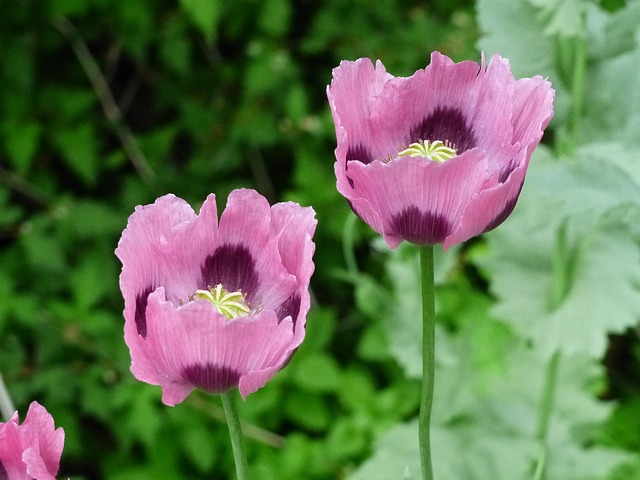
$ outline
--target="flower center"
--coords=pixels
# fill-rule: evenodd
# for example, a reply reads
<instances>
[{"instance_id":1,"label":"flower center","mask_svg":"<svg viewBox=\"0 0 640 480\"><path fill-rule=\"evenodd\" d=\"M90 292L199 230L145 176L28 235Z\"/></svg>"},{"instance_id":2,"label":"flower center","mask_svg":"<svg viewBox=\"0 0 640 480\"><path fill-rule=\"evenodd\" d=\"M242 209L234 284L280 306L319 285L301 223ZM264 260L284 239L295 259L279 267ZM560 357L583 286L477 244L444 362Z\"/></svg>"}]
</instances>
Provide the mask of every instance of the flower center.
<instances>
[{"instance_id":1,"label":"flower center","mask_svg":"<svg viewBox=\"0 0 640 480\"><path fill-rule=\"evenodd\" d=\"M196 290L195 296L210 301L221 314L231 320L249 315L251 311L246 302L246 295L240 291L234 292L228 292L220 283L214 287L208 286L208 290Z\"/></svg>"},{"instance_id":2,"label":"flower center","mask_svg":"<svg viewBox=\"0 0 640 480\"><path fill-rule=\"evenodd\" d=\"M458 154L454 144L452 144L447 140L444 142L438 140L431 142L427 140L420 140L417 142L411 144L407 147L403 145L403 150L398 151L398 156L403 156L407 155L413 157L421 157L428 158L437 162L442 163L456 156Z\"/></svg>"}]
</instances>

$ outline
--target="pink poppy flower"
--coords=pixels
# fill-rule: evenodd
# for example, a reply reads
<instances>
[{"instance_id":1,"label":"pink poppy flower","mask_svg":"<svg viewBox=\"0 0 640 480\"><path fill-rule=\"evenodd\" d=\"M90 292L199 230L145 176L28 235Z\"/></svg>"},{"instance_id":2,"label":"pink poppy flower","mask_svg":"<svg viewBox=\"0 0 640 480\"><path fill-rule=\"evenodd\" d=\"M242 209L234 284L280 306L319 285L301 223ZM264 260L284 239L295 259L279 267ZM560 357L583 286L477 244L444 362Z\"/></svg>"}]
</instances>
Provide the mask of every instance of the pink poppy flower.
<instances>
[{"instance_id":1,"label":"pink poppy flower","mask_svg":"<svg viewBox=\"0 0 640 480\"><path fill-rule=\"evenodd\" d=\"M549 82L539 76L514 80L507 60L495 54L487 66L470 61L456 63L438 52L433 52L429 66L408 78L394 77L386 72L381 62L374 64L368 59L342 62L333 72L333 79L327 91L336 129L337 141L335 170L339 192L346 197L356 214L383 236L391 248L396 248L402 240L425 245L442 243L445 249L494 228L503 222L513 210L522 187L531 155L553 115L554 92Z\"/></svg>"},{"instance_id":2,"label":"pink poppy flower","mask_svg":"<svg viewBox=\"0 0 640 480\"><path fill-rule=\"evenodd\" d=\"M219 222L214 194L207 197L198 216L185 201L172 195L163 196L151 205L136 207L115 251L123 266L119 282L125 301L125 339L132 357L131 371L138 380L163 387L162 401L168 405L180 404L195 387L210 393L221 393L237 388L244 397L260 388L287 363L304 338L306 317L310 307L309 282L314 268L312 257L315 248L312 238L316 224L314 209L289 202L270 207L266 199L254 190L233 190Z\"/></svg>"},{"instance_id":3,"label":"pink poppy flower","mask_svg":"<svg viewBox=\"0 0 640 480\"><path fill-rule=\"evenodd\" d=\"M55 429L53 418L44 407L34 401L30 406L25 419L21 426L18 422L18 412L15 412L11 419L5 423L0 423L0 479L17 480L54 480L59 469L65 434L62 428Z\"/></svg>"}]
</instances>

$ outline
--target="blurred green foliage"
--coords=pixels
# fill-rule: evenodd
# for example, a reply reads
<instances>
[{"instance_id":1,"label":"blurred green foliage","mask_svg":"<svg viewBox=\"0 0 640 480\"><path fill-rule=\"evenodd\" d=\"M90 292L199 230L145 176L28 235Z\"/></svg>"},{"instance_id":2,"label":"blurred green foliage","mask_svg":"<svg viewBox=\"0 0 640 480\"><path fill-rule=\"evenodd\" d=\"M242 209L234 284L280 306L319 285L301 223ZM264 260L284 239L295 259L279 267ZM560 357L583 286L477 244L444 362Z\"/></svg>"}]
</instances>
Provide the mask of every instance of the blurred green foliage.
<instances>
[{"instance_id":1,"label":"blurred green foliage","mask_svg":"<svg viewBox=\"0 0 640 480\"><path fill-rule=\"evenodd\" d=\"M134 381L129 371L130 358L123 340L122 302L117 281L120 266L112 252L133 208L171 191L196 207L212 191L222 206L232 188L255 187L272 201L293 200L315 208L319 222L307 339L288 367L239 406L246 428L252 478L279 480L365 478L400 478L405 467L417 478L415 458L420 369L416 249L408 245L390 253L364 224L351 222L351 211L336 191L333 170L335 135L324 91L341 59L381 58L390 73L406 76L425 66L433 49L459 60L480 58L476 46L508 56L516 76L549 75L557 91L557 114L545 142L557 147L536 153L523 197L512 219L487 237L437 256L439 319L435 437L444 479L510 479L529 473L540 451L532 433L548 354L565 347L550 445L559 452L550 459L549 478L640 478L640 461L626 461L630 452L640 453L640 347L632 328L638 320L638 137L639 94L622 87L625 79L637 77L640 6L637 1L527 0L431 1L191 0L169 1L20 0L0 15L0 369L20 413L37 398L67 432L60 476L77 479L232 478L233 462L219 399L196 392L174 409L160 404L160 389ZM587 44L588 72L579 100L581 127L575 137L576 84L570 63L581 40Z\"/></svg>"}]
</instances>

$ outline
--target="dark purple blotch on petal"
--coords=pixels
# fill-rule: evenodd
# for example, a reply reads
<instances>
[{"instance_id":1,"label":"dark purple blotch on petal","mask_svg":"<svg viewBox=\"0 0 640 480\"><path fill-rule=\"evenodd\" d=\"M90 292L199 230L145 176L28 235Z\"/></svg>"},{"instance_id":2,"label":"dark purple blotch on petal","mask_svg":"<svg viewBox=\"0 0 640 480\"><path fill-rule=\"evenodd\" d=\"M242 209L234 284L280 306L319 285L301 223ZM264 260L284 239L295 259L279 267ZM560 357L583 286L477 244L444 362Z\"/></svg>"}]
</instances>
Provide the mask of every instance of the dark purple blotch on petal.
<instances>
[{"instance_id":1,"label":"dark purple blotch on petal","mask_svg":"<svg viewBox=\"0 0 640 480\"><path fill-rule=\"evenodd\" d=\"M361 144L349 147L346 154L345 171L348 171L348 166L350 161L358 161L366 165L372 162L374 159L370 152ZM347 175L347 179L351 187L354 188L354 183L352 179Z\"/></svg>"},{"instance_id":2,"label":"dark purple blotch on petal","mask_svg":"<svg viewBox=\"0 0 640 480\"><path fill-rule=\"evenodd\" d=\"M451 229L450 223L444 216L428 212L423 212L415 206L410 206L392 218L391 223L391 231L409 242L421 245L427 245L441 243L449 233Z\"/></svg>"},{"instance_id":3,"label":"dark purple blotch on petal","mask_svg":"<svg viewBox=\"0 0 640 480\"><path fill-rule=\"evenodd\" d=\"M276 308L275 312L280 322L281 321L288 316L291 316L294 327L295 327L300 309L301 303L301 299L298 293L294 293L278 307Z\"/></svg>"},{"instance_id":4,"label":"dark purple blotch on petal","mask_svg":"<svg viewBox=\"0 0 640 480\"><path fill-rule=\"evenodd\" d=\"M196 364L185 367L181 372L181 376L194 386L208 393L214 394L223 393L238 386L240 373L231 367L213 364L209 362L205 364Z\"/></svg>"},{"instance_id":5,"label":"dark purple blotch on petal","mask_svg":"<svg viewBox=\"0 0 640 480\"><path fill-rule=\"evenodd\" d=\"M443 142L447 141L454 146L459 154L476 146L476 140L472 128L468 125L465 117L459 109L443 107L438 107L421 121L411 129L409 143L413 143L421 140L432 142L438 140Z\"/></svg>"},{"instance_id":6,"label":"dark purple blotch on petal","mask_svg":"<svg viewBox=\"0 0 640 480\"><path fill-rule=\"evenodd\" d=\"M347 164L346 169L348 169L348 161L358 161L366 165L372 162L374 159L373 155L361 144L349 147L346 154L346 158Z\"/></svg>"},{"instance_id":7,"label":"dark purple blotch on petal","mask_svg":"<svg viewBox=\"0 0 640 480\"><path fill-rule=\"evenodd\" d=\"M247 302L251 302L259 286L259 276L255 266L255 261L250 251L242 245L237 245L225 244L218 247L212 255L207 256L201 268L202 282L201 281L202 288L213 287L221 283L227 291L241 291L246 294Z\"/></svg>"},{"instance_id":8,"label":"dark purple blotch on petal","mask_svg":"<svg viewBox=\"0 0 640 480\"><path fill-rule=\"evenodd\" d=\"M487 227L484 229L482 233L485 233L494 229L504 222L512 212L516 205L519 195L516 195L514 198L508 201L502 210L492 221L488 223Z\"/></svg>"},{"instance_id":9,"label":"dark purple blotch on petal","mask_svg":"<svg viewBox=\"0 0 640 480\"><path fill-rule=\"evenodd\" d=\"M9 480L9 478L8 474L1 461L0 462L0 480Z\"/></svg>"},{"instance_id":10,"label":"dark purple blotch on petal","mask_svg":"<svg viewBox=\"0 0 640 480\"><path fill-rule=\"evenodd\" d=\"M149 295L156 289L150 286L146 288L140 293L136 296L135 317L136 328L139 335L146 339L147 335L146 310Z\"/></svg>"},{"instance_id":11,"label":"dark purple blotch on petal","mask_svg":"<svg viewBox=\"0 0 640 480\"><path fill-rule=\"evenodd\" d=\"M518 162L514 160L511 160L508 165L507 165L500 170L498 181L502 184L506 182L510 175L516 168L518 166Z\"/></svg>"}]
</instances>

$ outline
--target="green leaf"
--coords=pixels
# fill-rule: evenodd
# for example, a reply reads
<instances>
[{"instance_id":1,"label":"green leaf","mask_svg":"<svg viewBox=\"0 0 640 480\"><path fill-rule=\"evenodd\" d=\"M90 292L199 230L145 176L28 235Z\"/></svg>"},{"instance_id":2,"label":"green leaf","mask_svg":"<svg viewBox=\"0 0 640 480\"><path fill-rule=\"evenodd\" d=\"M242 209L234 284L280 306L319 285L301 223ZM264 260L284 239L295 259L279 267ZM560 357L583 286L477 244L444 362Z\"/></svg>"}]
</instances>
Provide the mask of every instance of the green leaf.
<instances>
[{"instance_id":1,"label":"green leaf","mask_svg":"<svg viewBox=\"0 0 640 480\"><path fill-rule=\"evenodd\" d=\"M204 473L208 472L212 467L217 457L217 452L211 448L206 447L211 444L211 437L210 429L207 425L201 424L191 424L188 429L181 430L181 447L195 467Z\"/></svg>"},{"instance_id":2,"label":"green leaf","mask_svg":"<svg viewBox=\"0 0 640 480\"><path fill-rule=\"evenodd\" d=\"M23 215L22 210L18 205L12 203L10 199L10 193L8 189L0 190L0 226L2 227L11 225L17 223L18 221ZM15 228L17 232L18 227L17 226L9 228Z\"/></svg>"},{"instance_id":3,"label":"green leaf","mask_svg":"<svg viewBox=\"0 0 640 480\"><path fill-rule=\"evenodd\" d=\"M611 14L596 8L589 9L589 40L588 48L590 59L605 60L638 48L638 25L640 25L640 2L635 0L627 2L625 7Z\"/></svg>"},{"instance_id":4,"label":"green leaf","mask_svg":"<svg viewBox=\"0 0 640 480\"><path fill-rule=\"evenodd\" d=\"M161 33L160 54L165 65L174 72L182 76L186 76L190 73L189 69L191 61L192 48L192 44L186 35L187 25L184 19L180 18L175 18L166 23ZM151 137L162 137L165 131L176 128L172 125L165 128L160 128L155 131L147 135ZM162 155L166 155L168 149L162 150ZM154 158L153 154L149 151L149 157ZM146 146L143 145L144 152L148 151Z\"/></svg>"},{"instance_id":5,"label":"green leaf","mask_svg":"<svg viewBox=\"0 0 640 480\"><path fill-rule=\"evenodd\" d=\"M72 205L65 220L67 228L72 232L73 237L85 239L93 239L114 237L120 233L126 226L126 217L109 205L90 200L80 200Z\"/></svg>"},{"instance_id":6,"label":"green leaf","mask_svg":"<svg viewBox=\"0 0 640 480\"><path fill-rule=\"evenodd\" d=\"M259 20L259 24L262 30L274 36L282 36L286 34L289 29L289 26L291 14L291 6L289 0L270 0L263 3L263 8Z\"/></svg>"},{"instance_id":7,"label":"green leaf","mask_svg":"<svg viewBox=\"0 0 640 480\"><path fill-rule=\"evenodd\" d=\"M543 358L547 358L556 350L567 352L584 352L597 359L603 354L607 343L607 333L622 330L635 324L640 306L640 271L637 267L639 255L638 246L624 220L610 213L623 207L632 209L640 194L640 188L619 168L591 154L590 162L574 164L532 162L530 173L517 209L506 223L487 236L491 253L480 262L491 276L491 290L499 300L494 313L512 325L526 338L530 338Z\"/></svg>"},{"instance_id":8,"label":"green leaf","mask_svg":"<svg viewBox=\"0 0 640 480\"><path fill-rule=\"evenodd\" d=\"M160 395L160 388L146 385L138 390L138 394L132 398L127 407L128 409L123 426L122 435L126 432L132 437L131 440L138 439L152 451L154 445L158 445L157 440L157 436L159 432L163 427L162 420L158 407L158 398Z\"/></svg>"},{"instance_id":9,"label":"green leaf","mask_svg":"<svg viewBox=\"0 0 640 480\"><path fill-rule=\"evenodd\" d=\"M202 33L207 43L211 44L215 40L217 33L217 27L221 15L222 5L219 0L180 0L180 5L182 9L196 28Z\"/></svg>"},{"instance_id":10,"label":"green leaf","mask_svg":"<svg viewBox=\"0 0 640 480\"><path fill-rule=\"evenodd\" d=\"M419 477L420 463L418 452L418 425L415 421L409 423L396 426L384 435L376 444L374 456L368 460L353 474L348 477L349 480L387 480L402 477L407 468L415 477Z\"/></svg>"},{"instance_id":11,"label":"green leaf","mask_svg":"<svg viewBox=\"0 0 640 480\"><path fill-rule=\"evenodd\" d=\"M432 458L435 478L446 480L507 480L531 478L531 470L538 457L541 448L535 439L535 421L544 378L544 365L531 353L521 347L501 349L509 368L502 376L478 369L478 360L468 345L477 330L470 322L453 341L456 359L447 365L440 365L437 371L432 434ZM597 401L592 392L594 381L603 376L602 366L586 356L562 357L556 386L555 407L551 419L548 441L548 477L576 480L599 479L614 466L628 459L628 455L620 451L588 446L590 439L582 434L586 426L604 420L611 406ZM404 468L408 467L415 478L419 473L417 421L392 428L377 442L374 455L360 467L350 480L399 478Z\"/></svg>"},{"instance_id":12,"label":"green leaf","mask_svg":"<svg viewBox=\"0 0 640 480\"><path fill-rule=\"evenodd\" d=\"M330 457L338 462L343 462L351 457L360 455L367 450L368 444L368 439L362 429L353 418L348 418L342 417L335 422L330 431L326 440L327 448Z\"/></svg>"},{"instance_id":13,"label":"green leaf","mask_svg":"<svg viewBox=\"0 0 640 480\"><path fill-rule=\"evenodd\" d=\"M479 26L485 34L478 40L478 48L490 56L496 52L509 59L511 70L516 78L539 76L548 77L556 91L556 98L554 103L555 115L555 122L562 121L566 116L570 107L569 101L570 96L555 63L556 56L556 41L545 32L547 25L539 14L539 10L525 0L477 0L477 17Z\"/></svg>"},{"instance_id":14,"label":"green leaf","mask_svg":"<svg viewBox=\"0 0 640 480\"><path fill-rule=\"evenodd\" d=\"M92 184L96 181L99 168L97 150L98 149L96 136L93 124L89 123L84 123L73 128L68 128L55 132L54 136L54 140L67 166L73 171L87 184Z\"/></svg>"},{"instance_id":15,"label":"green leaf","mask_svg":"<svg viewBox=\"0 0 640 480\"><path fill-rule=\"evenodd\" d=\"M59 16L78 16L86 13L91 6L89 1L85 0L51 0L49 7L49 13L52 18L55 18Z\"/></svg>"},{"instance_id":16,"label":"green leaf","mask_svg":"<svg viewBox=\"0 0 640 480\"><path fill-rule=\"evenodd\" d=\"M414 378L422 378L422 316L419 254L417 246L405 243L395 250L389 250L381 238L373 242L373 247L388 255L385 264L391 287L371 287L371 293L379 292L378 299L373 305L380 305L377 309L379 321L388 335L390 352L403 368L407 376ZM444 282L456 261L456 249L452 249L445 253L439 245L434 249L434 273L436 285ZM441 339L438 325L436 331L437 340L440 344L436 354L447 357L446 339ZM436 309L439 310L438 299L436 294Z\"/></svg>"},{"instance_id":17,"label":"green leaf","mask_svg":"<svg viewBox=\"0 0 640 480\"><path fill-rule=\"evenodd\" d=\"M341 404L349 410L354 412L363 411L371 411L374 406L373 397L377 403L380 399L375 397L376 395L373 379L367 371L353 366L344 372L341 378L341 384L338 391Z\"/></svg>"},{"instance_id":18,"label":"green leaf","mask_svg":"<svg viewBox=\"0 0 640 480\"><path fill-rule=\"evenodd\" d=\"M340 370L338 365L334 358L324 353L312 353L299 358L296 363L293 378L298 386L306 391L322 393L335 391L339 385L340 377Z\"/></svg>"},{"instance_id":19,"label":"green leaf","mask_svg":"<svg viewBox=\"0 0 640 480\"><path fill-rule=\"evenodd\" d=\"M286 397L284 403L284 408L289 418L303 428L313 431L321 431L327 428L331 421L331 413L327 404L323 397L316 394L311 394L300 391L292 391Z\"/></svg>"},{"instance_id":20,"label":"green leaf","mask_svg":"<svg viewBox=\"0 0 640 480\"><path fill-rule=\"evenodd\" d=\"M113 287L111 283L105 281L105 278L116 278L115 260L107 261L99 255L88 255L81 264L71 271L69 280L73 293L74 298L79 308L87 310L94 306L109 293L113 292Z\"/></svg>"},{"instance_id":21,"label":"green leaf","mask_svg":"<svg viewBox=\"0 0 640 480\"><path fill-rule=\"evenodd\" d=\"M580 36L584 33L584 19L585 13L590 3L586 0L526 0L531 4L541 9L540 16L546 20L547 26L544 33L551 36L571 37Z\"/></svg>"},{"instance_id":22,"label":"green leaf","mask_svg":"<svg viewBox=\"0 0 640 480\"><path fill-rule=\"evenodd\" d=\"M616 408L608 421L603 433L603 440L606 445L613 446L619 445L636 451L640 451L640 399L636 397L627 403Z\"/></svg>"},{"instance_id":23,"label":"green leaf","mask_svg":"<svg viewBox=\"0 0 640 480\"><path fill-rule=\"evenodd\" d=\"M558 78L554 65L554 55L555 47L553 39L544 33L545 25L538 15L538 10L526 0L477 0L477 14L479 26L485 34L478 40L478 47L489 55L496 51L510 59L511 70L516 78L523 77L531 77L537 75L550 76L554 85L553 78Z\"/></svg>"},{"instance_id":24,"label":"green leaf","mask_svg":"<svg viewBox=\"0 0 640 480\"><path fill-rule=\"evenodd\" d=\"M63 247L52 234L47 222L42 222L35 220L27 226L20 238L21 244L23 246L25 255L30 265L39 269L58 272L62 272L66 264L66 261Z\"/></svg>"},{"instance_id":25,"label":"green leaf","mask_svg":"<svg viewBox=\"0 0 640 480\"><path fill-rule=\"evenodd\" d=\"M614 150L607 156L612 157L616 155L616 141L621 141L636 147L640 146L640 140L638 133L640 126L640 91L636 89L628 89L627 79L640 77L640 46L635 49L621 55L612 58L608 58L594 64L588 73L588 87L586 91L585 112L582 125L581 138L584 142L605 142ZM640 39L640 29L634 34L630 34L632 38Z\"/></svg>"},{"instance_id":26,"label":"green leaf","mask_svg":"<svg viewBox=\"0 0 640 480\"><path fill-rule=\"evenodd\" d=\"M552 479L583 480L600 480L616 466L621 464L625 461L631 460L632 456L624 452L600 447L586 448L571 440L569 428L561 419L556 419L556 435L549 447L547 478Z\"/></svg>"},{"instance_id":27,"label":"green leaf","mask_svg":"<svg viewBox=\"0 0 640 480\"><path fill-rule=\"evenodd\" d=\"M431 435L433 471L435 479L444 480L511 480L524 477L526 463L521 460L526 459L528 452L536 450L532 442L516 438L505 438L488 431L461 426L454 428L446 429L439 427L432 428ZM402 477L408 469L413 478L420 478L421 471L418 446L418 424L417 420L393 428L377 442L374 456L367 460L348 480L387 480Z\"/></svg>"},{"instance_id":28,"label":"green leaf","mask_svg":"<svg viewBox=\"0 0 640 480\"><path fill-rule=\"evenodd\" d=\"M41 125L35 122L8 122L3 125L3 133L4 145L11 160L14 166L18 172L23 173L28 171L32 163L38 148L42 132Z\"/></svg>"}]
</instances>

